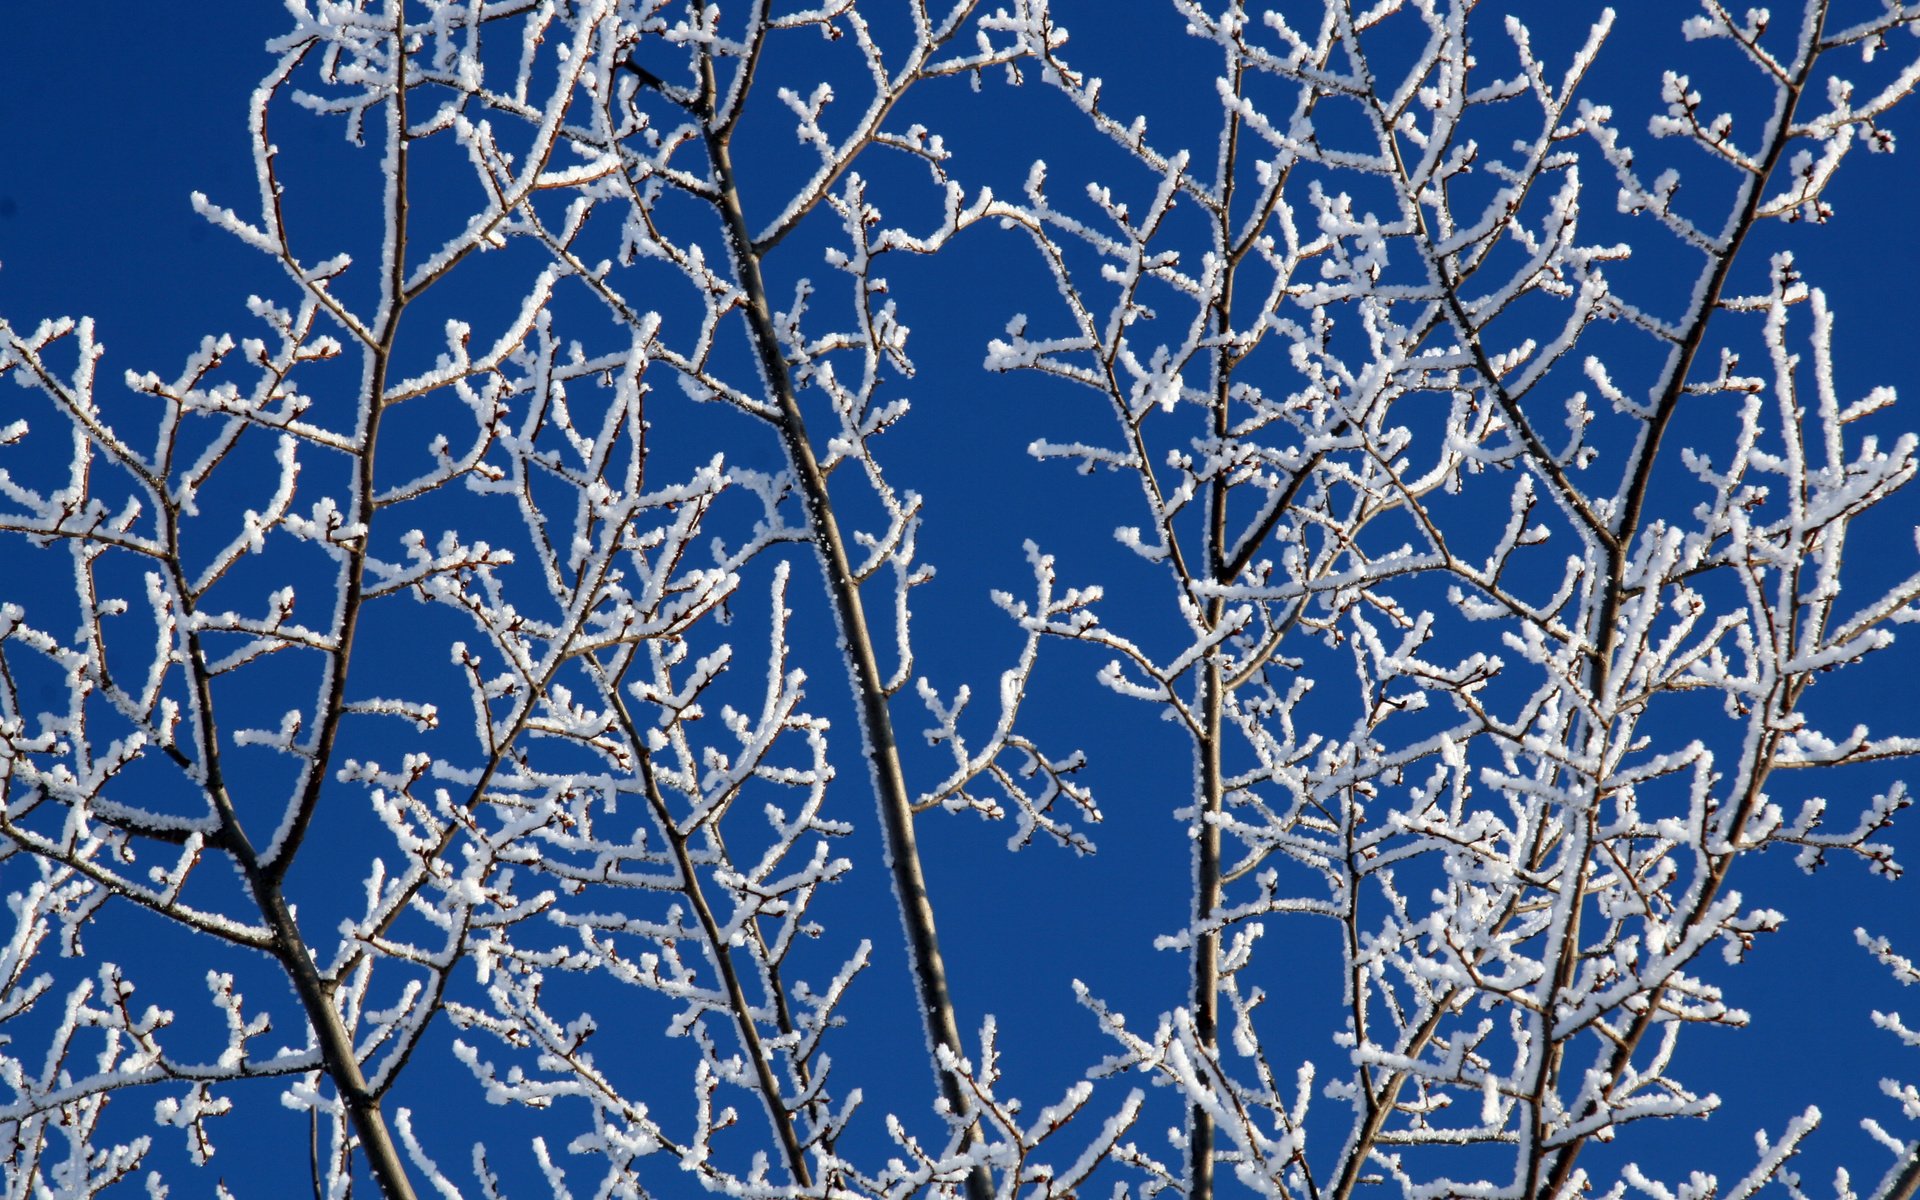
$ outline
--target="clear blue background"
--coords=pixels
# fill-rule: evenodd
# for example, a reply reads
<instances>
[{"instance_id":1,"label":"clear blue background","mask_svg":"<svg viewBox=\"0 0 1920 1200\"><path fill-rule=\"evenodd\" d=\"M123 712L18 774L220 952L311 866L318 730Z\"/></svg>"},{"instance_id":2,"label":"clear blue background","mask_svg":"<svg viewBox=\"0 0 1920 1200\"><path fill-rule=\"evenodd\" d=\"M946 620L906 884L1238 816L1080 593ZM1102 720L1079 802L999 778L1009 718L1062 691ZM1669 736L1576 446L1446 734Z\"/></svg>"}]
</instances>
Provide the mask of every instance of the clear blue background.
<instances>
[{"instance_id":1,"label":"clear blue background","mask_svg":"<svg viewBox=\"0 0 1920 1200\"><path fill-rule=\"evenodd\" d=\"M256 195L245 125L246 99L270 61L259 47L287 23L275 4L214 2L187 7L41 3L10 6L0 38L0 314L28 329L42 316L94 314L108 348L103 379L129 368L171 374L204 333L255 331L240 302L250 292L288 300L278 268L193 216L186 195L196 189L247 214ZM1188 753L1173 729L1091 685L1099 660L1051 647L1029 708L1055 749L1084 746L1093 764L1087 774L1108 815L1093 860L1041 845L1016 857L1001 850L1005 831L947 815L921 821L923 844L964 1029L997 1012L1012 1091L1045 1104L1106 1049L1066 986L1081 978L1145 1024L1184 993L1184 955L1150 951L1152 936L1180 927L1187 902L1187 855L1171 811L1188 802ZM979 369L985 344L1015 311L1051 319L1052 284L1013 238L980 230L944 261L890 268L919 367L913 417L882 444L897 481L929 496L925 549L941 576L917 595L920 668L946 690L967 681L984 700L1018 641L985 593L1028 588L1020 542L1030 536L1060 555L1064 583L1106 583L1122 627L1133 595L1146 622L1164 608L1161 581L1110 541L1112 525L1138 523L1126 482L1030 463L1025 444L1096 420L1084 398L1034 379L991 376ZM1817 1102L1828 1116L1803 1162L1815 1196L1842 1162L1870 1187L1887 1159L1855 1127L1866 1114L1907 1135L1875 1081L1920 1076L1920 1064L1866 1018L1903 1000L1851 938L1857 923L1920 952L1920 922L1909 883L1887 884L1842 861L1809 881L1780 855L1741 863L1734 879L1750 900L1783 909L1790 921L1738 970L1712 973L1755 1018L1749 1033L1697 1030L1682 1040L1683 1076L1720 1093L1726 1105L1708 1126L1643 1127L1583 1160L1607 1179L1631 1157L1658 1176L1713 1169L1730 1185L1750 1162L1752 1135ZM1839 312L1843 392L1883 383L1914 393L1917 157L1909 150L1849 161L1830 197L1840 212L1831 230L1768 230L1745 250L1744 278L1757 279L1772 243L1790 244ZM830 906L830 937L874 936L878 952L851 1011L860 1038L840 1037L838 1082L867 1090L869 1134L881 1109L923 1114L928 1087L861 771L849 756L853 733L812 571L796 571L793 597L813 677L809 705L833 718L842 747L837 815L860 823L850 849L858 876ZM956 176L1013 192L1034 155L1048 159L1056 196L1072 195L1090 174L1134 190L1144 187L1041 86L1013 92L993 82L977 97L957 86L930 90L912 112L960 148ZM1060 4L1074 54L1107 80L1110 111L1149 110L1164 143L1212 155L1211 56L1189 46L1158 3ZM374 194L326 164L373 164L376 150L346 159L334 133L290 119L281 142L308 241L355 240ZM1677 60L1683 6L1629 2L1585 94L1616 104L1637 142L1663 64ZM213 1165L245 1197L272 1196L304 1180L304 1127L260 1092L213 1130L222 1148ZM1813 700L1866 714L1882 733L1920 726L1908 680L1920 662L1905 647L1848 676L1844 693ZM1285 1066L1310 1055L1333 1077L1336 978L1305 972L1283 1001L1301 1011L1298 1042L1271 1048ZM428 1054L416 1061L405 1101L424 1108L437 1096L445 1123L465 1131L494 1118L456 1063ZM32 603L66 568L12 540L0 544L0 598ZM1851 551L1871 574L1900 575L1913 565L1912 503ZM1587 5L1521 5L1549 62L1558 64L1583 33ZM404 669L409 630L375 623L356 671ZM745 170L777 173L792 154L777 107L768 111ZM1695 49L1679 69L1737 88L1723 48ZM490 1134L503 1170L523 1172L521 1132L511 1123ZM1858 772L1819 781L1837 804L1889 777ZM1636 268L1688 287L1696 267L1652 256ZM735 461L774 466L773 446L744 438L725 447ZM182 972L177 1006L186 1022L207 962ZM658 1053L657 1025L614 1034L641 1056ZM1591 180L1587 211L1611 212L1613 184ZM895 709L903 743L918 743L910 701ZM1908 859L1920 852L1912 820L1891 835ZM289 1041L297 1011L266 991ZM324 871L305 880L313 906L326 904ZM423 318L416 352L430 357L438 342ZM941 764L921 756L908 769L924 783ZM827 274L811 262L780 261L786 273ZM28 394L0 390L0 419ZM1890 127L1920 133L1910 107ZM1151 1118L1136 1133L1144 1144L1159 1140ZM176 1195L207 1194L183 1174ZM439 1142L443 1166L463 1159ZM1896 409L1891 429L1915 424Z\"/></svg>"}]
</instances>

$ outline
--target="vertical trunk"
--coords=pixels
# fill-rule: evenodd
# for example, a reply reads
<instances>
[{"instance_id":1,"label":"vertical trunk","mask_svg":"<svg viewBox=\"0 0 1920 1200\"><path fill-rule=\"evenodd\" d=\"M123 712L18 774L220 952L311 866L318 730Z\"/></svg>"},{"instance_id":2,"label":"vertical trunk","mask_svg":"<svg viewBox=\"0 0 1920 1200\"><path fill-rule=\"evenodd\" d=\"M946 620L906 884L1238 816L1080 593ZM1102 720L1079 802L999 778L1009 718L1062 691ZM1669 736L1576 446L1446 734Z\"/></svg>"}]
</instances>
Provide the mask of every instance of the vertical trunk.
<instances>
[{"instance_id":1,"label":"vertical trunk","mask_svg":"<svg viewBox=\"0 0 1920 1200\"><path fill-rule=\"evenodd\" d=\"M202 755L208 790L218 820L217 845L235 860L273 940L273 951L303 1007L322 1055L323 1067L345 1109L373 1177L385 1200L415 1200L415 1193L383 1113L380 1099L361 1070L353 1037L335 1006L333 987L321 976L284 893L284 883L320 800L345 706L345 686L361 607L374 493L374 457L390 360L406 298L403 291L408 225L408 193L405 60L402 6L395 0L386 15L393 23L394 78L388 131L392 160L386 219L385 273L377 341L368 348L363 389L365 407L353 484L352 518L362 532L348 552L340 580L341 598L318 709L312 759L271 857L262 856L243 826L224 777L206 657L197 633L188 634L189 660L201 719ZM180 569L178 512L169 515L176 589L190 611L193 593Z\"/></svg>"},{"instance_id":2,"label":"vertical trunk","mask_svg":"<svg viewBox=\"0 0 1920 1200\"><path fill-rule=\"evenodd\" d=\"M1196 773L1193 922L1196 930L1211 917L1220 899L1220 835L1218 822L1223 796L1220 747L1223 713L1223 675L1217 659L1210 659L1205 668L1201 709L1204 736L1196 746ZM1219 931L1208 931L1193 938L1191 1005L1196 1039L1209 1054L1217 1047ZM1188 1196L1193 1200L1211 1197L1213 1188L1214 1129L1210 1113L1197 1102L1189 1108ZM1221 616L1221 603L1216 600L1209 607L1209 622L1216 624Z\"/></svg>"},{"instance_id":3,"label":"vertical trunk","mask_svg":"<svg viewBox=\"0 0 1920 1200\"><path fill-rule=\"evenodd\" d=\"M347 1107L353 1126L372 1173L386 1200L415 1200L415 1193L383 1115L379 1097L374 1093L359 1066L352 1039L334 1007L332 995L319 976L310 951L302 939L276 883L266 883L266 892L258 897L275 935L280 959L289 974L322 1049L326 1070L342 1103ZM247 875L256 888L264 886L256 860Z\"/></svg>"},{"instance_id":4,"label":"vertical trunk","mask_svg":"<svg viewBox=\"0 0 1920 1200\"><path fill-rule=\"evenodd\" d=\"M756 251L742 209L726 137L708 131L707 147L720 191L719 209L725 222L737 279L747 297L746 313L761 370L780 412L777 427L801 493L848 663L869 766L924 1025L930 1045L947 1048L957 1059L963 1051L913 827L912 798L899 760L887 695L845 540L837 524L825 477L812 447L778 339ZM941 1093L953 1115L967 1119L975 1110L957 1078L935 1067ZM994 1190L984 1167L971 1171L967 1186L970 1200L988 1200ZM979 1142L977 1127L968 1133L968 1145Z\"/></svg>"},{"instance_id":5,"label":"vertical trunk","mask_svg":"<svg viewBox=\"0 0 1920 1200\"><path fill-rule=\"evenodd\" d=\"M1196 749L1196 774L1193 919L1192 1012L1196 1037L1202 1049L1217 1061L1219 930L1199 931L1219 906L1221 887L1219 818L1223 805L1222 751L1225 677L1217 650L1207 656L1203 670L1199 708L1203 728ZM1212 302L1212 326L1220 341L1212 363L1210 435L1217 446L1229 437L1231 375L1235 363L1226 339L1232 328L1234 269L1232 213L1239 121L1237 113L1229 109L1220 142L1213 251L1220 263L1219 291ZM1217 473L1209 484L1204 577L1218 584L1231 582L1232 571L1228 564L1227 479ZM1214 1129L1209 1112L1197 1102L1189 1110L1188 1200L1212 1200ZM1204 600L1205 625L1216 630L1225 614L1225 600L1217 595ZM1242 69L1230 56L1228 70L1233 95L1239 95Z\"/></svg>"},{"instance_id":6,"label":"vertical trunk","mask_svg":"<svg viewBox=\"0 0 1920 1200\"><path fill-rule=\"evenodd\" d=\"M379 1099L361 1072L352 1038L333 1003L333 993L321 977L283 893L281 875L264 866L235 809L222 775L205 653L196 634L189 634L188 649L203 739L202 752L208 776L207 788L220 823L213 843L233 858L273 939L272 951L303 1007L322 1057L322 1066L346 1109L373 1176L386 1200L414 1200L415 1194L384 1118ZM186 597L185 581L176 575L176 585Z\"/></svg>"},{"instance_id":7,"label":"vertical trunk","mask_svg":"<svg viewBox=\"0 0 1920 1200\"><path fill-rule=\"evenodd\" d=\"M1597 698L1604 690L1619 634L1616 622L1627 591L1623 582L1632 548L1640 532L1661 441L1687 391L1687 381L1747 236L1756 227L1767 187L1791 144L1794 116L1819 60L1828 6L1824 0L1814 0L1806 10L1789 78L1783 78L1755 170L1742 183L1717 256L1710 263L1695 292L1693 305L1666 367L1651 418L1621 487L1620 515L1614 525L1598 611L1590 633L1594 646L1588 672L1589 691ZM1556 1196L1568 1185L1588 1137L1573 1138L1554 1152L1549 1163L1529 1166L1530 1181L1543 1175L1533 1193L1542 1198ZM1605 1071L1618 1080L1655 1020L1657 996L1636 1017L1620 1037ZM1735 856L1732 852L1711 867L1697 894L1695 913L1705 912L1723 884ZM1766 767L1756 764L1752 783L1729 827L1738 830L1758 800L1759 780L1765 779ZM1893 1189L1904 1200L1920 1188L1920 1149L1915 1149L1903 1170L1904 1190ZM1592 1113L1607 1095L1603 1092L1575 1117L1576 1123Z\"/></svg>"}]
</instances>

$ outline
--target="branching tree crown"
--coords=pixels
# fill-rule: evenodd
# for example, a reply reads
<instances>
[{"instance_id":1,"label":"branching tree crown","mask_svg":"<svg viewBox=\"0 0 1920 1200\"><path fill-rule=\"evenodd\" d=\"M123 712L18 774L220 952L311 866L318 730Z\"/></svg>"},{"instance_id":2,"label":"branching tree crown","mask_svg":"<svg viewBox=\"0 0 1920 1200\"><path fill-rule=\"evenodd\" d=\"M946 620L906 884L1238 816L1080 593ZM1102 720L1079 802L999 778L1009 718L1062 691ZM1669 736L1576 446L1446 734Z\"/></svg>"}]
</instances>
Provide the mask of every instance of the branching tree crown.
<instances>
[{"instance_id":1,"label":"branching tree crown","mask_svg":"<svg viewBox=\"0 0 1920 1200\"><path fill-rule=\"evenodd\" d=\"M1165 15L1071 1L292 0L249 114L257 196L193 196L199 215L276 266L276 285L168 370L104 370L111 333L85 318L0 318L0 554L0 879L14 922L0 953L0 1192L7 1196L886 1197L1257 1195L1298 1200L1806 1195L1795 1162L1819 1109L1678 1163L1642 1154L1643 1123L1709 1116L1721 1102L1679 1048L1745 1022L1738 969L1803 891L1750 900L1761 851L1897 877L1888 827L1909 796L1884 766L1920 750L1907 714L1868 712L1849 685L1920 612L1920 574L1896 522L1917 449L1893 394L1906 358L1843 366L1852 297L1813 268L1835 213L1835 173L1869 172L1920 72L1920 5L1810 0L1798 11L1503 12L1465 0L1170 1L1186 41L1114 103L1071 30ZM1116 895L1100 949L1170 1000L1143 1012L1090 982L1072 997L1103 1049L1065 1069L1000 1059L999 1026L1063 1019L1022 992L970 985L942 933L978 945L963 880L1073 872L1110 813L1184 911L1149 928ZM1052 473L1015 525L925 499L1004 482L886 436L897 426L969 429L980 389L1022 387L1045 411L1001 428ZM1023 577L942 579L998 606L995 627L925 598L934 541L1025 550ZM1653 100L1603 93L1646 22L1681 22L1688 48ZM1885 1153L1835 1180L1839 1197L1920 1192L1920 1138L1868 1121ZM1920 978L1877 916L1856 937L1902 983ZM912 352L983 359L990 376L916 374ZM998 822L1011 864L955 829L967 814ZM224 1171L235 1140L274 1146L255 1179ZM1791 1093L1798 1055L1745 1032ZM1178 92L1175 130L1123 106ZM281 131L328 130L310 171ZM914 285L958 261L963 295ZM1182 759L1172 802L1145 757ZM1920 1092L1885 1082L1904 1119L1920 1118ZM1000 333L948 347L983 311ZM1920 1035L1877 1011L1890 1048Z\"/></svg>"}]
</instances>

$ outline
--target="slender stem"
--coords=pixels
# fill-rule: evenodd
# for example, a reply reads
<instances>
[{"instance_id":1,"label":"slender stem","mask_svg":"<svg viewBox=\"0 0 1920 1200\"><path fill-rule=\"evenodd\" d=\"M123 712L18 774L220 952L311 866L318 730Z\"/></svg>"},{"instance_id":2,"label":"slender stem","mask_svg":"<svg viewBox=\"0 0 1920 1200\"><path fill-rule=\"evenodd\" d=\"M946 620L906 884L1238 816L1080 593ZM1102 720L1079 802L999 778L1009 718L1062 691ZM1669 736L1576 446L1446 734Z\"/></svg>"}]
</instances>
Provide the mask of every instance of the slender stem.
<instances>
[{"instance_id":1,"label":"slender stem","mask_svg":"<svg viewBox=\"0 0 1920 1200\"><path fill-rule=\"evenodd\" d=\"M837 523L826 479L812 447L779 341L760 268L760 258L745 220L727 138L709 129L705 139L719 192L718 201L759 364L779 410L776 426L800 489L854 685L866 752L926 1031L931 1042L961 1058L962 1046L913 827L912 800L899 759L885 687L845 541ZM956 1075L935 1066L941 1092L953 1117L967 1124L966 1144L977 1145L980 1139L971 1099ZM971 1171L967 1185L969 1200L986 1200L994 1194L990 1176L982 1166Z\"/></svg>"},{"instance_id":2,"label":"slender stem","mask_svg":"<svg viewBox=\"0 0 1920 1200\"><path fill-rule=\"evenodd\" d=\"M1908 1147L1905 1160L1897 1172L1892 1174L1882 1190L1876 1194L1875 1200L1913 1200L1920 1192L1920 1140Z\"/></svg>"},{"instance_id":3,"label":"slender stem","mask_svg":"<svg viewBox=\"0 0 1920 1200\"><path fill-rule=\"evenodd\" d=\"M352 1039L333 1003L331 993L322 981L277 882L269 878L236 825L230 830L244 848L243 867L278 942L277 955L290 978L319 1040L327 1072L341 1101L345 1104L375 1180L388 1200L414 1200L415 1193L383 1116L380 1100L362 1073Z\"/></svg>"},{"instance_id":4,"label":"slender stem","mask_svg":"<svg viewBox=\"0 0 1920 1200\"><path fill-rule=\"evenodd\" d=\"M1719 255L1709 266L1684 335L1678 340L1661 393L1624 485L1593 637L1594 647L1589 683L1595 700L1606 690L1613 653L1618 643L1617 615L1626 590L1622 585L1630 550L1641 521L1659 445L1684 393L1689 369L1702 344L1745 237L1754 227L1767 183L1791 141L1792 117L1821 52L1819 38L1827 7L1820 2L1808 11L1793 78L1782 85L1764 156L1757 171L1745 179ZM1606 1069L1609 1077L1617 1082L1660 1011L1660 994L1656 991L1619 1041ZM1553 1197L1566 1187L1587 1138L1578 1137L1559 1147L1535 1195ZM1685 927L1711 908L1737 852L1731 849L1709 867ZM1745 794L1740 798L1728 829L1739 830L1758 801L1760 784L1766 776L1768 738L1760 741ZM1602 1091L1576 1119L1576 1123L1608 1098Z\"/></svg>"},{"instance_id":5,"label":"slender stem","mask_svg":"<svg viewBox=\"0 0 1920 1200\"><path fill-rule=\"evenodd\" d=\"M197 633L188 633L189 649L197 703L203 715L203 751L208 791L219 819L218 843L234 858L273 938L272 952L286 972L319 1042L325 1070L350 1118L377 1185L387 1200L414 1200L415 1193L383 1114L379 1097L362 1072L353 1039L334 1003L334 988L323 980L284 894L284 882L328 777L334 741L345 709L345 686L354 634L362 605L369 522L372 516L374 457L386 377L405 302L401 287L407 243L408 201L404 18L401 4L388 7L393 24L394 79L388 133L393 161L386 235L387 277L383 281L382 314L377 342L369 347L364 384L364 414L355 469L353 515L360 531L342 567L342 597L309 765L285 833L268 858L258 851L241 823L221 771L207 659ZM169 509L170 535L178 548L177 511ZM177 579L183 606L192 604L184 577Z\"/></svg>"},{"instance_id":6,"label":"slender stem","mask_svg":"<svg viewBox=\"0 0 1920 1200\"><path fill-rule=\"evenodd\" d=\"M1201 711L1203 735L1196 744L1197 782L1193 912L1194 928L1206 930L1193 937L1192 980L1192 1013L1196 1038L1204 1052L1217 1050L1219 931L1209 923L1221 897L1221 844L1219 824L1223 793L1220 746L1225 698L1218 656L1210 657L1205 668ZM1211 1114L1198 1102L1188 1106L1188 1197L1204 1200L1212 1195L1214 1129ZM1219 621L1220 600L1209 604L1209 622Z\"/></svg>"},{"instance_id":7,"label":"slender stem","mask_svg":"<svg viewBox=\"0 0 1920 1200\"><path fill-rule=\"evenodd\" d=\"M1607 566L1609 586L1605 589L1596 630L1593 673L1595 697L1604 689L1617 636L1615 617L1626 590L1618 584L1626 571L1628 554L1641 522L1659 446L1684 394L1692 363L1705 341L1705 336L1746 236L1755 227L1767 184L1790 142L1793 115L1819 55L1819 32L1824 23L1825 3L1810 12L1803 37L1799 67L1790 83L1783 85L1769 134L1770 142L1759 168L1745 179L1719 257L1710 264L1687 329L1675 346L1663 386L1624 487Z\"/></svg>"},{"instance_id":8,"label":"slender stem","mask_svg":"<svg viewBox=\"0 0 1920 1200\"><path fill-rule=\"evenodd\" d=\"M270 952L284 970L307 1015L322 1054L325 1070L350 1118L374 1176L387 1200L414 1200L415 1194L383 1116L380 1102L361 1071L352 1038L333 1003L333 991L322 980L282 890L282 879L263 864L236 811L222 774L212 707L211 679L204 650L197 632L188 634L189 668L199 710L207 789L219 821L215 843L234 859L272 936ZM177 519L177 512L169 511L170 522Z\"/></svg>"},{"instance_id":9,"label":"slender stem","mask_svg":"<svg viewBox=\"0 0 1920 1200\"><path fill-rule=\"evenodd\" d=\"M314 1200L325 1200L325 1188L320 1167L318 1110L309 1108L309 1164Z\"/></svg>"},{"instance_id":10,"label":"slender stem","mask_svg":"<svg viewBox=\"0 0 1920 1200\"><path fill-rule=\"evenodd\" d=\"M613 710L637 760L646 797L672 853L681 881L681 891L694 912L726 994L743 1052L751 1065L792 1179L804 1189L812 1190L814 1181L793 1122L793 1112L787 1105L773 1071L773 1056L764 1046L728 943L706 897L687 845L687 837L680 832L658 783L647 741L618 692L617 684L605 690L613 702Z\"/></svg>"},{"instance_id":11,"label":"slender stem","mask_svg":"<svg viewBox=\"0 0 1920 1200\"><path fill-rule=\"evenodd\" d=\"M1336 1181L1324 1194L1325 1200L1348 1200L1359 1183L1370 1154L1387 1120L1396 1110L1399 1094L1413 1074L1405 1069L1393 1073L1377 1091L1363 1074L1365 1111L1340 1162L1340 1171ZM1400 1053L1407 1059L1415 1059L1432 1040L1449 1010L1450 993L1435 1002L1423 1021L1405 1041Z\"/></svg>"},{"instance_id":12,"label":"slender stem","mask_svg":"<svg viewBox=\"0 0 1920 1200\"><path fill-rule=\"evenodd\" d=\"M1196 744L1196 782L1193 909L1192 1010L1196 1039L1209 1055L1217 1049L1220 930L1211 924L1222 890L1220 820L1224 796L1222 765L1225 681L1219 654L1208 655L1201 680L1198 706L1202 732ZM1214 353L1209 435L1216 445L1226 442L1230 431L1230 391L1234 359L1229 345L1237 258L1233 254L1232 208L1240 123L1237 111L1229 107L1221 141L1213 235L1221 272L1218 290L1212 302L1212 322L1219 345ZM1209 1111L1197 1102L1188 1107L1188 1200L1209 1200L1213 1194L1214 1127ZM1229 476L1218 469L1209 483L1205 554L1207 577L1216 583L1227 583ZM1217 629L1225 613L1225 599L1216 593L1205 601L1205 619L1208 629ZM1244 66L1230 54L1228 67L1233 94L1239 94Z\"/></svg>"}]
</instances>

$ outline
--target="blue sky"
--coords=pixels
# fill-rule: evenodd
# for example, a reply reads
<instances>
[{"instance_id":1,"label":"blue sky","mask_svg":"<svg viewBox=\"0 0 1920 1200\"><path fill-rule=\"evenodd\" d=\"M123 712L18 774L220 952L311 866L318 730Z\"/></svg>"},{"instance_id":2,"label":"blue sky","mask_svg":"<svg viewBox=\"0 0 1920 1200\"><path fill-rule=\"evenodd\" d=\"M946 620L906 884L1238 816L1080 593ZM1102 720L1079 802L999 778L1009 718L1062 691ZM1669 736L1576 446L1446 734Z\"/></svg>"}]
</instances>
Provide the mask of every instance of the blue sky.
<instances>
[{"instance_id":1,"label":"blue sky","mask_svg":"<svg viewBox=\"0 0 1920 1200\"><path fill-rule=\"evenodd\" d=\"M287 302L284 274L192 212L191 191L247 214L257 193L244 124L247 98L271 61L260 46L288 23L273 4L231 4L185 16L93 5L22 5L0 46L0 315L20 329L57 315L93 315L108 350L103 378L131 369L169 374L206 333L253 332L242 301L250 292ZM924 852L964 1031L997 1013L1010 1084L1035 1107L1050 1101L1108 1048L1069 991L1076 978L1128 1010L1139 1027L1182 999L1185 955L1151 945L1184 922L1189 870L1177 809L1189 799L1190 760L1176 729L1092 682L1103 661L1079 647L1048 647L1025 709L1048 748L1083 748L1106 821L1092 832L1101 852L1083 859L1046 844L1007 854L1005 829L942 813L921 819ZM1106 586L1109 622L1164 648L1177 638L1152 569L1114 544L1113 526L1138 523L1124 480L1030 460L1028 442L1084 429L1086 400L1053 381L984 371L985 345L1022 311L1044 329L1054 285L1016 235L980 228L942 258L889 271L917 364L911 416L887 439L890 471L928 499L922 549L940 574L915 594L919 668L946 691L968 682L984 706L1020 642L988 591L1027 591L1024 539L1058 555L1063 583ZM1867 1015L1903 999L1851 938L1857 924L1920 952L1920 915L1909 880L1891 884L1843 861L1808 879L1778 852L1740 865L1735 886L1789 919L1736 969L1708 971L1755 1020L1749 1031L1697 1030L1683 1045L1693 1080L1725 1101L1711 1121L1641 1125L1590 1163L1606 1181L1630 1158L1667 1177L1697 1168L1736 1179L1750 1159L1751 1135L1817 1102L1827 1119L1802 1161L1811 1193L1844 1163L1869 1187L1887 1160L1856 1128L1864 1115L1901 1127L1877 1080L1918 1075ZM865 1089L874 1144L880 1110L924 1113L929 1087L853 728L815 571L799 556L791 588L797 663L809 672L807 704L839 730L836 793L855 876L821 905L836 938L873 937L876 963L859 981L835 1076ZM1744 252L1740 272L1757 285L1770 253L1787 245L1835 304L1843 392L1884 384L1913 391L1915 159L1902 152L1851 158L1829 195L1838 214L1829 228L1767 226ZM1033 157L1046 158L1055 196L1074 197L1095 177L1132 196L1149 184L1083 131L1060 97L1034 82L1016 91L991 78L977 95L958 84L929 88L905 114L948 135L957 178L1015 195ZM1208 60L1156 4L1059 5L1072 50L1107 80L1110 112L1146 111L1167 141L1210 155L1214 104ZM301 236L377 259L366 215L377 197L373 150L351 151L325 123L290 111L277 134ZM1666 5L1627 5L1588 86L1639 142L1664 63L1678 59L1726 105L1755 104L1719 47L1682 47ZM458 1165L457 1135L484 1129L510 1178L531 1179L522 1126L482 1101L466 1072L446 1054L443 1027L411 1070L404 1097L446 1135L442 1165ZM1338 980L1286 966L1325 960L1326 930L1272 930L1264 983L1288 1012L1287 1071L1303 1056L1337 1071ZM214 1128L225 1138L211 1168L244 1196L269 1196L305 1175L304 1125L257 1088ZM183 1027L205 1021L202 946L155 934L106 909L92 951L127 956L156 1002L178 1008ZM448 688L422 679L446 662L437 627L407 606L368 623L354 671L372 686ZM1812 709L1910 733L1913 648L1903 643L1810 697ZM723 449L731 462L770 471L781 461L772 440L723 414L678 410L655 423L664 462L695 462ZM335 915L357 904L356 816L326 826L295 889L310 911ZM457 310L480 326L511 310L522 284L509 266L476 265L473 283L429 308L406 351L422 367L444 346L435 326ZM1915 500L1902 497L1848 548L1849 582L1867 588L1913 571ZM0 541L0 596L63 623L64 560L12 536ZM684 1066L652 1009L603 1018L603 1056ZM802 161L775 106L739 152L748 183L781 178ZM1558 63L1584 35L1584 6L1524 5L1543 57ZM1816 783L1782 782L1782 802L1824 791L1843 814L1898 773L1860 767ZM1620 271L1649 295L1690 285L1693 266L1661 246ZM225 962L276 1012L276 1035L291 1038L297 1011L258 968ZM1641 228L1613 214L1613 183L1593 179L1584 206L1598 226L1637 239ZM908 699L895 708L912 776L937 774ZM776 300L802 275L827 276L804 237L776 265ZM774 82L822 73L853 88L844 58L777 60ZM740 639L748 656L769 584L762 573L740 592ZM934 210L900 170L878 166L875 177L907 214ZM257 702L306 685L296 673L263 676ZM1890 437L1915 425L1898 405L1873 428ZM1909 821L1888 836L1905 859L1920 851ZM353 751L389 761L407 748L399 738ZM1179 1115L1160 1098L1143 1144ZM175 1195L208 1195L212 1183L181 1173ZM242 463L232 505L262 482ZM29 393L0 391L0 425ZM1917 126L1906 108L1887 125L1903 138ZM328 820L363 793L341 786ZM129 1097L120 1116L133 1123L147 1101ZM663 1166L662 1195L682 1185Z\"/></svg>"}]
</instances>

